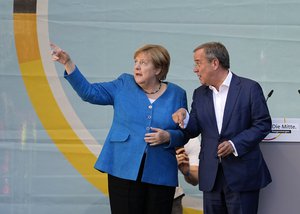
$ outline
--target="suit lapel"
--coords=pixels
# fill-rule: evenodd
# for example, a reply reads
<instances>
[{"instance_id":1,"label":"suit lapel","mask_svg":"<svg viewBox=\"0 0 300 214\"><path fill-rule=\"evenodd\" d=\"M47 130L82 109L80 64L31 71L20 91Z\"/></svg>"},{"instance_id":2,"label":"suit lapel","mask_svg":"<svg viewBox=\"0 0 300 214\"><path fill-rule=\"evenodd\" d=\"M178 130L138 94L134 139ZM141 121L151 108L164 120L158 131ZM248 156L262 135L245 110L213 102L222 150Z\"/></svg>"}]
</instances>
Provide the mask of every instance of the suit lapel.
<instances>
[{"instance_id":1,"label":"suit lapel","mask_svg":"<svg viewBox=\"0 0 300 214\"><path fill-rule=\"evenodd\" d=\"M206 97L206 104L205 106L207 109L206 113L207 112L209 115L208 114L209 118L212 118L212 125L216 132L219 133L218 130L218 128L216 118L215 110L213 100L213 93L211 89L210 90L208 86L206 88L206 94L205 99Z\"/></svg>"},{"instance_id":2,"label":"suit lapel","mask_svg":"<svg viewBox=\"0 0 300 214\"><path fill-rule=\"evenodd\" d=\"M240 81L239 77L234 74L233 74L229 89L227 96L224 112L223 119L222 128L221 133L223 133L227 126L230 120L235 105L237 100L237 98L240 92Z\"/></svg>"}]
</instances>

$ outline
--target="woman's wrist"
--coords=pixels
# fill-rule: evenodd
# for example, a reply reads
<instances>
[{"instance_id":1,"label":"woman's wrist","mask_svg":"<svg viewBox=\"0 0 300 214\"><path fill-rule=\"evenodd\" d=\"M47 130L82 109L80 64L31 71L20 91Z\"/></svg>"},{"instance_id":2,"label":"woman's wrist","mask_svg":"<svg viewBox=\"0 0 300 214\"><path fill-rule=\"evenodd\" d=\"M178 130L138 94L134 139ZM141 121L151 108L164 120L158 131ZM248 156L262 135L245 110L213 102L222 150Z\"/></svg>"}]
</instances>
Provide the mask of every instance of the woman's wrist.
<instances>
[{"instance_id":1,"label":"woman's wrist","mask_svg":"<svg viewBox=\"0 0 300 214\"><path fill-rule=\"evenodd\" d=\"M75 70L75 65L70 58L64 65L65 69L69 75L70 74Z\"/></svg>"}]
</instances>

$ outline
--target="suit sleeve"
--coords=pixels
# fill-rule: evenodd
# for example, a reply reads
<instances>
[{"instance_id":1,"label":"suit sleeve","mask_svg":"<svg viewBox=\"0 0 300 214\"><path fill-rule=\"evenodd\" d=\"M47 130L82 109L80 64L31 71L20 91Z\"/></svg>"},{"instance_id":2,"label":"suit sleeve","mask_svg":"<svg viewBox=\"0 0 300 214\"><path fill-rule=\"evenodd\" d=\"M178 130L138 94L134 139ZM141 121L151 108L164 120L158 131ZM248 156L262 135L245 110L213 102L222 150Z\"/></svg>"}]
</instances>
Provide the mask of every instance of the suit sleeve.
<instances>
[{"instance_id":1,"label":"suit sleeve","mask_svg":"<svg viewBox=\"0 0 300 214\"><path fill-rule=\"evenodd\" d=\"M169 129L165 131L168 131L170 134L170 142L166 148L174 147L180 147L187 143L188 141L188 139L186 139L182 131L179 127L178 125L175 126L178 128L174 129ZM185 90L184 93L183 92L180 100L180 104L179 108L183 108L187 109L187 98Z\"/></svg>"},{"instance_id":2,"label":"suit sleeve","mask_svg":"<svg viewBox=\"0 0 300 214\"><path fill-rule=\"evenodd\" d=\"M231 139L235 146L239 156L242 156L253 149L255 147L267 136L271 129L271 119L267 105L264 97L263 92L259 84L255 82L250 89L250 116L249 127L240 132L236 136Z\"/></svg>"},{"instance_id":3,"label":"suit sleeve","mask_svg":"<svg viewBox=\"0 0 300 214\"><path fill-rule=\"evenodd\" d=\"M183 131L185 135L185 140L190 140L188 139L194 138L200 135L201 131L201 130L200 126L198 122L197 111L196 102L197 95L197 91L195 90L193 94L193 101L191 106L191 110L189 114L189 120L187 125L185 129L183 129Z\"/></svg>"}]
</instances>

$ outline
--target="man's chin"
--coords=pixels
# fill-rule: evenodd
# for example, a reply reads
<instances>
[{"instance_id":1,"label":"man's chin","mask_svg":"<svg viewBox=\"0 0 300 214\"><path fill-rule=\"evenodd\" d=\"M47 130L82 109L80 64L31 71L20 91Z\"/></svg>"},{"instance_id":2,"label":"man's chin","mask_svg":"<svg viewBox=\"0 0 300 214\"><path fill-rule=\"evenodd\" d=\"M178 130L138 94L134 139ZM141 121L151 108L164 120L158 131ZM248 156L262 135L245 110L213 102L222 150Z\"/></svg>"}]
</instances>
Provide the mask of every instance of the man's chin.
<instances>
[{"instance_id":1,"label":"man's chin","mask_svg":"<svg viewBox=\"0 0 300 214\"><path fill-rule=\"evenodd\" d=\"M199 78L200 83L203 85L208 85L204 82Z\"/></svg>"}]
</instances>

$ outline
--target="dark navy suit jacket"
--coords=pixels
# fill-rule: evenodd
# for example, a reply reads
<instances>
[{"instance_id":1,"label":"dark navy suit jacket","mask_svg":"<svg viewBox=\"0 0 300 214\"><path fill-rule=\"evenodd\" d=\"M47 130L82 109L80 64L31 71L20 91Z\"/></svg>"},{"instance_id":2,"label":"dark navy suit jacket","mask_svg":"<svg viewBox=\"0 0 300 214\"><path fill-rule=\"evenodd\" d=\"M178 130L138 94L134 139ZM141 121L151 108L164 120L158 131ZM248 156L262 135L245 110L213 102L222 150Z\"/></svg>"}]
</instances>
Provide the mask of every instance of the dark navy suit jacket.
<instances>
[{"instance_id":1,"label":"dark navy suit jacket","mask_svg":"<svg viewBox=\"0 0 300 214\"><path fill-rule=\"evenodd\" d=\"M202 85L194 91L189 123L186 128L186 133L188 137L195 137L201 134L201 150L199 156L199 189L203 191L211 191L214 185L219 163L217 155L217 148L220 142L227 140L231 140L234 144L238 154L237 157L232 154L223 158L221 162L226 180L232 191L242 191L257 190L265 186L271 182L271 177L268 169L260 149L259 144L271 130L271 119L269 113L261 87L257 82L233 74L226 101L223 120L221 134L218 131L214 109L212 90L207 86Z\"/></svg>"}]
</instances>

